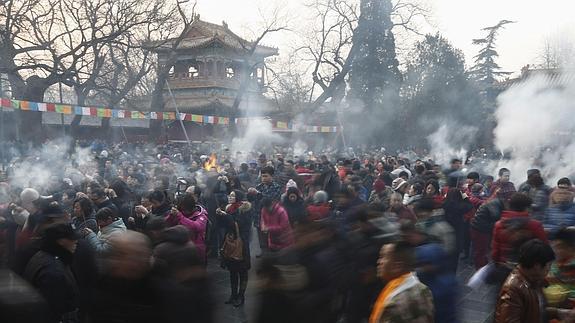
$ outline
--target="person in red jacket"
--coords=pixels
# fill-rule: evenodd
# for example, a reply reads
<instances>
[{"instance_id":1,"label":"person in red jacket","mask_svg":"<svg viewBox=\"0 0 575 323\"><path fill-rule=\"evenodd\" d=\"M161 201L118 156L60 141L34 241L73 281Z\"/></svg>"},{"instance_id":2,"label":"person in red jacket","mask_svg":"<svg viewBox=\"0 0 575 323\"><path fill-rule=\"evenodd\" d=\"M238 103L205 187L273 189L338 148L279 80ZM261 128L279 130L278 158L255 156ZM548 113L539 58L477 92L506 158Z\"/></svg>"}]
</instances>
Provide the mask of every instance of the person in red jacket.
<instances>
[{"instance_id":1,"label":"person in red jacket","mask_svg":"<svg viewBox=\"0 0 575 323\"><path fill-rule=\"evenodd\" d=\"M523 243L532 239L538 239L547 243L547 238L542 223L536 220L531 219L527 210L531 205L532 201L528 196L522 193L514 193L509 202L509 210L502 211L501 219L496 223L493 231L492 248L492 258L495 263L511 268L517 263L519 255L519 249Z\"/></svg>"},{"instance_id":2,"label":"person in red jacket","mask_svg":"<svg viewBox=\"0 0 575 323\"><path fill-rule=\"evenodd\" d=\"M268 233L268 246L271 251L279 251L294 244L294 239L292 230L287 213L280 203L269 198L264 198L262 201L261 230Z\"/></svg>"},{"instance_id":3,"label":"person in red jacket","mask_svg":"<svg viewBox=\"0 0 575 323\"><path fill-rule=\"evenodd\" d=\"M328 196L325 191L319 191L314 194L313 199L313 203L306 207L306 211L307 215L307 219L311 221L317 221L325 219L331 216L331 208L328 201L327 202Z\"/></svg>"}]
</instances>

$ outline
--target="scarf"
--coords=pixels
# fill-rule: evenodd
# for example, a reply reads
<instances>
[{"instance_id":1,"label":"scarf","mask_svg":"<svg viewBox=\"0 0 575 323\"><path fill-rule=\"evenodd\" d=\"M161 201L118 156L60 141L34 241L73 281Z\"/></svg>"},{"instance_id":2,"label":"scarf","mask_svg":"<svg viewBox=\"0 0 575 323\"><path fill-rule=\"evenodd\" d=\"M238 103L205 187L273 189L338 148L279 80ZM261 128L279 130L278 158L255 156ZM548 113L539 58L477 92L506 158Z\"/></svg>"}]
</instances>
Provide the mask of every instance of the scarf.
<instances>
[{"instance_id":1,"label":"scarf","mask_svg":"<svg viewBox=\"0 0 575 323\"><path fill-rule=\"evenodd\" d=\"M369 323L378 323L384 312L385 308L388 304L391 299L398 294L403 291L413 286L417 281L414 275L410 272L403 275L390 281L387 284L379 295L375 303L371 314L369 319Z\"/></svg>"},{"instance_id":2,"label":"scarf","mask_svg":"<svg viewBox=\"0 0 575 323\"><path fill-rule=\"evenodd\" d=\"M232 214L236 212L240 206L242 206L243 203L241 202L235 202L237 203L230 204L226 207L226 211L228 214Z\"/></svg>"}]
</instances>

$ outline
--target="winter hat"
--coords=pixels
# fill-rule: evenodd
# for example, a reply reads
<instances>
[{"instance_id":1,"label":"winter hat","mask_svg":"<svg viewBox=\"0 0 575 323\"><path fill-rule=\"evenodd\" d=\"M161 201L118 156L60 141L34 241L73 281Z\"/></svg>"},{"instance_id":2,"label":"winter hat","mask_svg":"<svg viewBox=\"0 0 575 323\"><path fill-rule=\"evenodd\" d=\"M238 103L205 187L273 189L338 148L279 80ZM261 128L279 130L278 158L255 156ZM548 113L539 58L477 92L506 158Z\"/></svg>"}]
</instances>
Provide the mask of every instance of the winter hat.
<instances>
[{"instance_id":1,"label":"winter hat","mask_svg":"<svg viewBox=\"0 0 575 323\"><path fill-rule=\"evenodd\" d=\"M501 183L501 185L497 193L497 197L506 200L510 198L516 191L514 184L511 182L504 182L506 183Z\"/></svg>"},{"instance_id":2,"label":"winter hat","mask_svg":"<svg viewBox=\"0 0 575 323\"><path fill-rule=\"evenodd\" d=\"M406 185L408 185L408 182L401 178L396 178L392 183L392 189L395 191L397 191L404 187Z\"/></svg>"},{"instance_id":3,"label":"winter hat","mask_svg":"<svg viewBox=\"0 0 575 323\"><path fill-rule=\"evenodd\" d=\"M298 186L297 188L297 183L292 179L291 179L287 182L286 187L286 189L289 190L291 188L296 188L297 190Z\"/></svg>"},{"instance_id":4,"label":"winter hat","mask_svg":"<svg viewBox=\"0 0 575 323\"><path fill-rule=\"evenodd\" d=\"M527 176L529 177L536 174L540 174L540 170L538 169L531 169L527 170Z\"/></svg>"},{"instance_id":5,"label":"winter hat","mask_svg":"<svg viewBox=\"0 0 575 323\"><path fill-rule=\"evenodd\" d=\"M26 188L21 192L20 196L21 204L25 205L29 204L39 199L40 195L38 191L32 188Z\"/></svg>"},{"instance_id":6,"label":"winter hat","mask_svg":"<svg viewBox=\"0 0 575 323\"><path fill-rule=\"evenodd\" d=\"M300 194L300 193L298 189L296 188L298 187L291 187L287 189L286 193L286 197L289 197L289 195L294 194L296 194L299 198Z\"/></svg>"},{"instance_id":7,"label":"winter hat","mask_svg":"<svg viewBox=\"0 0 575 323\"><path fill-rule=\"evenodd\" d=\"M378 193L382 192L385 188L386 186L384 181L380 179L378 179L374 182L373 187L374 191L377 193Z\"/></svg>"},{"instance_id":8,"label":"winter hat","mask_svg":"<svg viewBox=\"0 0 575 323\"><path fill-rule=\"evenodd\" d=\"M557 187L561 189L570 189L572 188L572 184L569 178L561 178L557 183Z\"/></svg>"},{"instance_id":9,"label":"winter hat","mask_svg":"<svg viewBox=\"0 0 575 323\"><path fill-rule=\"evenodd\" d=\"M328 194L324 191L317 191L313 196L313 203L315 204L326 203L328 199Z\"/></svg>"},{"instance_id":10,"label":"winter hat","mask_svg":"<svg viewBox=\"0 0 575 323\"><path fill-rule=\"evenodd\" d=\"M108 158L109 154L108 151L104 150L103 149L100 153L100 158Z\"/></svg>"},{"instance_id":11,"label":"winter hat","mask_svg":"<svg viewBox=\"0 0 575 323\"><path fill-rule=\"evenodd\" d=\"M59 224L54 224L47 227L46 228L43 233L44 239L47 241L54 242L60 239L79 240L80 236L74 229L71 224L65 223L57 223Z\"/></svg>"}]
</instances>

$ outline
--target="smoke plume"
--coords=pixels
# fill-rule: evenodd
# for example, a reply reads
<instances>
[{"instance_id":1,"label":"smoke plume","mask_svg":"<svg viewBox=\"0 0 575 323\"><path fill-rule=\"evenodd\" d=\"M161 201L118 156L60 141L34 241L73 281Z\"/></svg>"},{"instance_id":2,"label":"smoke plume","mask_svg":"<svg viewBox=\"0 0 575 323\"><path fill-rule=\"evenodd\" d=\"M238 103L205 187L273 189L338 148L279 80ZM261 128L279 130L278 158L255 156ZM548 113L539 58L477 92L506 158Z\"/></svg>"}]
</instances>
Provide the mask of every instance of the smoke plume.
<instances>
[{"instance_id":1,"label":"smoke plume","mask_svg":"<svg viewBox=\"0 0 575 323\"><path fill-rule=\"evenodd\" d=\"M549 184L554 184L560 177L568 177L572 178L575 173L575 136L575 124L573 117L575 110L575 79L572 74L563 74L555 76L533 76L520 83L513 86L498 97L498 108L496 112L497 126L494 131L496 148L510 157L491 165L494 173L499 167L508 167L512 172L512 179L517 182L522 181L526 178L526 171L531 168L539 168Z\"/></svg>"}]
</instances>

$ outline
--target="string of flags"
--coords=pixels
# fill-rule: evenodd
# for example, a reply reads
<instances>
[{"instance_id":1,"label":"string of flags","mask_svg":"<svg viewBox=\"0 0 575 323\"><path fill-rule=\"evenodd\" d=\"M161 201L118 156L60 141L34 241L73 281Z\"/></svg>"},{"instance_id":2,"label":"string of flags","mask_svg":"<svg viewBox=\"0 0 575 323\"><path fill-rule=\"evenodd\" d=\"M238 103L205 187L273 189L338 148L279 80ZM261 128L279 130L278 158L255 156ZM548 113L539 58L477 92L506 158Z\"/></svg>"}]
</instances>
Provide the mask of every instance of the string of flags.
<instances>
[{"instance_id":1,"label":"string of flags","mask_svg":"<svg viewBox=\"0 0 575 323\"><path fill-rule=\"evenodd\" d=\"M155 111L145 112L129 110L115 109L104 107L85 107L65 104L34 102L30 101L0 98L0 107L5 108L17 109L25 111L51 112L69 115L95 116L96 117L125 119L146 120L179 120L205 124L222 125L228 125L232 124L243 125L248 125L251 120L263 118L234 118L171 112L157 112ZM303 131L311 133L335 133L339 131L338 127L330 126L318 126L296 125L291 122L276 121L270 120L274 129L288 132Z\"/></svg>"}]
</instances>

